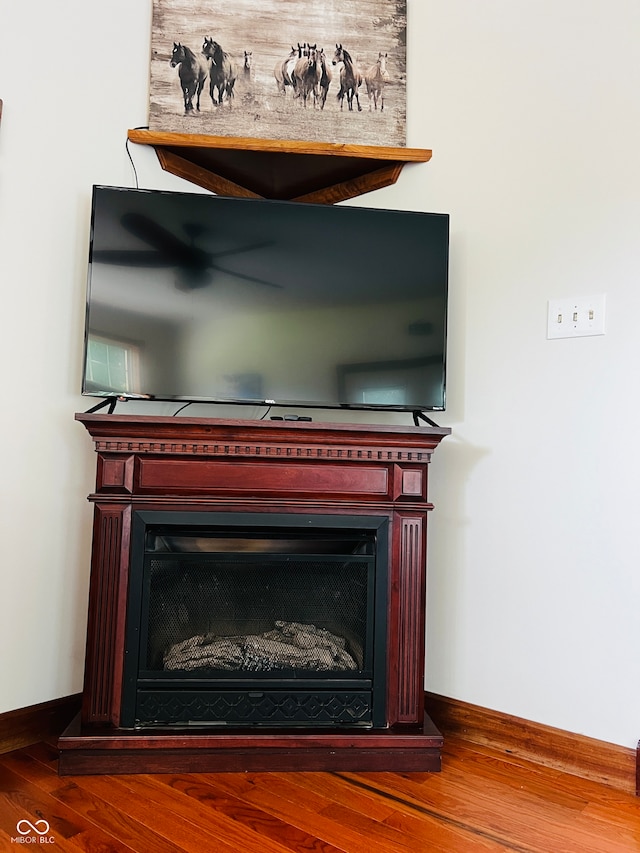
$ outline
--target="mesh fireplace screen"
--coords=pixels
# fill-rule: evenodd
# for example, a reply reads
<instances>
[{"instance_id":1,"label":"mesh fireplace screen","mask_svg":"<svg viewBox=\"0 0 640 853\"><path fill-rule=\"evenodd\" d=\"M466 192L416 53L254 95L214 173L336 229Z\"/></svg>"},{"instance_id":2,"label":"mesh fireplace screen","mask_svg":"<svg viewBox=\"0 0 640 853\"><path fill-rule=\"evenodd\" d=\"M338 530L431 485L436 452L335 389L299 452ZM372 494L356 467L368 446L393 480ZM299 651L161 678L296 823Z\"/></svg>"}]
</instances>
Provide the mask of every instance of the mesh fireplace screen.
<instances>
[{"instance_id":1,"label":"mesh fireplace screen","mask_svg":"<svg viewBox=\"0 0 640 853\"><path fill-rule=\"evenodd\" d=\"M149 560L147 654L145 670L200 673L207 670L264 673L276 670L303 670L307 675L332 671L358 672L364 669L365 659L370 557L349 558L335 555L284 556L271 554L213 555L173 555L154 556Z\"/></svg>"}]
</instances>

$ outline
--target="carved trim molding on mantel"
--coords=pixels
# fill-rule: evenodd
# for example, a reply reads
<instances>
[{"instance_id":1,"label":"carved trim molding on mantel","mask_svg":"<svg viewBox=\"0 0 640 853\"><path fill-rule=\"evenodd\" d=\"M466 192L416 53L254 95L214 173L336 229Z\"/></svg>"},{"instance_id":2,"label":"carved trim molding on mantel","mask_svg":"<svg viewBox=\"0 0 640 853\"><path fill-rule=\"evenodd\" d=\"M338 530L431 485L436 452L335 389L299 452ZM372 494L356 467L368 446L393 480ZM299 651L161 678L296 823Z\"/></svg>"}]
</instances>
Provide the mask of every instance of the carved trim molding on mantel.
<instances>
[{"instance_id":1,"label":"carved trim molding on mantel","mask_svg":"<svg viewBox=\"0 0 640 853\"><path fill-rule=\"evenodd\" d=\"M308 445L304 447L273 444L239 444L159 442L148 440L113 440L95 439L96 452L111 453L130 453L249 457L256 456L276 458L298 458L344 460L365 460L399 462L429 462L433 451L420 451L413 449L392 449L377 447L362 449L334 446Z\"/></svg>"}]
</instances>

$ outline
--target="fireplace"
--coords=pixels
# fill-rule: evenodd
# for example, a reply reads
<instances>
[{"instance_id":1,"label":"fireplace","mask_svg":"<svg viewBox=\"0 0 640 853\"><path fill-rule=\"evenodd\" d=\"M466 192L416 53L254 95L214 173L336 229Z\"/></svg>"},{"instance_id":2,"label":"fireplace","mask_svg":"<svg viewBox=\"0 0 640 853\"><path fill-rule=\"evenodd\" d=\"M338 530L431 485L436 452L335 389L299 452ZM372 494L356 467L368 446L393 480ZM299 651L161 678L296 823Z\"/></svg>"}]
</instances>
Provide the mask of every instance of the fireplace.
<instances>
[{"instance_id":1,"label":"fireplace","mask_svg":"<svg viewBox=\"0 0 640 853\"><path fill-rule=\"evenodd\" d=\"M324 516L296 514L134 512L133 523L121 723L123 727L158 727L168 725L228 726L385 727L385 674L386 644L388 519L373 516Z\"/></svg>"},{"instance_id":2,"label":"fireplace","mask_svg":"<svg viewBox=\"0 0 640 853\"><path fill-rule=\"evenodd\" d=\"M439 770L442 737L424 712L424 685L426 589L427 481L432 452L449 430L437 428L85 414L76 416L93 438L97 454L93 541L82 714L60 738L60 774L250 770Z\"/></svg>"}]
</instances>

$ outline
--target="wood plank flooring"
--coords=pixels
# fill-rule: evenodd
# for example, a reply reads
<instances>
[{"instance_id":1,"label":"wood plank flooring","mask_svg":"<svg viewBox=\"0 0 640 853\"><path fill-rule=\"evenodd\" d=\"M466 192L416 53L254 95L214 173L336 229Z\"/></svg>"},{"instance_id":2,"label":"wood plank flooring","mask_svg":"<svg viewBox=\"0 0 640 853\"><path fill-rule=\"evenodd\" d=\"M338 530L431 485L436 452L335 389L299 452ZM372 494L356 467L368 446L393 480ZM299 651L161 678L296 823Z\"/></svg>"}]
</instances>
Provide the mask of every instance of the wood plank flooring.
<instances>
[{"instance_id":1,"label":"wood plank flooring","mask_svg":"<svg viewBox=\"0 0 640 853\"><path fill-rule=\"evenodd\" d=\"M18 844L59 851L135 851L139 853L399 853L477 853L629 853L640 850L640 801L635 796L448 736L445 744L442 773L228 773L58 777L57 752L52 743L41 743L0 756L0 850L19 850Z\"/></svg>"}]
</instances>

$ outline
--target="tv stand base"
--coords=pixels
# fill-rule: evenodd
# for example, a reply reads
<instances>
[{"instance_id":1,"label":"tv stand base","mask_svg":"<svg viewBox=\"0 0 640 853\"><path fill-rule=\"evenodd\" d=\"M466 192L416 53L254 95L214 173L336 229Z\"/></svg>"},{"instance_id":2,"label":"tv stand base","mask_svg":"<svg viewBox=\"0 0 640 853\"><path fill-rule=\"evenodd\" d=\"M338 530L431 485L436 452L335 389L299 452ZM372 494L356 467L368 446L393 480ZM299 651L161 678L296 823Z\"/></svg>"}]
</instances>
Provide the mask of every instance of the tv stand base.
<instances>
[{"instance_id":1,"label":"tv stand base","mask_svg":"<svg viewBox=\"0 0 640 853\"><path fill-rule=\"evenodd\" d=\"M412 414L413 418L414 426L418 427L420 425L419 421L422 420L430 426L436 428L440 428L438 424L434 421L425 415L422 411L418 410L414 410Z\"/></svg>"}]
</instances>

